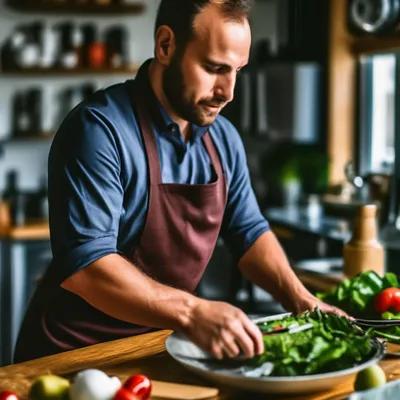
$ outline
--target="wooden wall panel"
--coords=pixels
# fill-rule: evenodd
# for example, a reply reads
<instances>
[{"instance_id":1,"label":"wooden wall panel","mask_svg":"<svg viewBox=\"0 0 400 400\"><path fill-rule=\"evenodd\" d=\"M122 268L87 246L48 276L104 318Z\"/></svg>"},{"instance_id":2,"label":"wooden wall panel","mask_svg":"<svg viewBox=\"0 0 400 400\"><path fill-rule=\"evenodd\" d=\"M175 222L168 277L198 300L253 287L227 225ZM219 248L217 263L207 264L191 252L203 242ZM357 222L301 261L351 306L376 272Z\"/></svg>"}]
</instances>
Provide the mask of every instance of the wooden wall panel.
<instances>
[{"instance_id":1,"label":"wooden wall panel","mask_svg":"<svg viewBox=\"0 0 400 400\"><path fill-rule=\"evenodd\" d=\"M344 172L344 167L347 161L353 158L355 132L354 129L355 116L356 84L356 59L351 51L352 37L348 32L346 26L346 14L347 0L331 0L329 39L328 74L328 91L329 95L328 104L328 152L330 160L329 181L333 185L341 182L345 179Z\"/></svg>"}]
</instances>

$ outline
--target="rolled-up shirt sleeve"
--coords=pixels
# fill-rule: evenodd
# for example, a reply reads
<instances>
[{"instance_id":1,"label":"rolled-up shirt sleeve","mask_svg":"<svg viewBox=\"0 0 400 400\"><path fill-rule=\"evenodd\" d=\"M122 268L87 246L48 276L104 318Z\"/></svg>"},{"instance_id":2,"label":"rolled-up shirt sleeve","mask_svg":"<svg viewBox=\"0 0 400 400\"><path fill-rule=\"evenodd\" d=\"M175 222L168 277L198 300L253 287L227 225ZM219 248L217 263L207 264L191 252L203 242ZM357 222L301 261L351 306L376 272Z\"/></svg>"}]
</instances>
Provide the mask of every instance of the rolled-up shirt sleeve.
<instances>
[{"instance_id":1,"label":"rolled-up shirt sleeve","mask_svg":"<svg viewBox=\"0 0 400 400\"><path fill-rule=\"evenodd\" d=\"M261 212L252 187L247 162L244 146L236 129L232 127L230 132L231 154L231 175L229 181L228 197L221 232L221 236L233 255L235 261L239 261L249 248L257 239L260 235L270 229L269 224Z\"/></svg>"},{"instance_id":2,"label":"rolled-up shirt sleeve","mask_svg":"<svg viewBox=\"0 0 400 400\"><path fill-rule=\"evenodd\" d=\"M123 200L123 189L121 183L120 155L112 125L101 111L82 106L73 111L64 121L59 130L53 143L49 157L49 200L51 239L54 263L59 272L61 279L65 279L103 256L117 252L117 240Z\"/></svg>"}]
</instances>

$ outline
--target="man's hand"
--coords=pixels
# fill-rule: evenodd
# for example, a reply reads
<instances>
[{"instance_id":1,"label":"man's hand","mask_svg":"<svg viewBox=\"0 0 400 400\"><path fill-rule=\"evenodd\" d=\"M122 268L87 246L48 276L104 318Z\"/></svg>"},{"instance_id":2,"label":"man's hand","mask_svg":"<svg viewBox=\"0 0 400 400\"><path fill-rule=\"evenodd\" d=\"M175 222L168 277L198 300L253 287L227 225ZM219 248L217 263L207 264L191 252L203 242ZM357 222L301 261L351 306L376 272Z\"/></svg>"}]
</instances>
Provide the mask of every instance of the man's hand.
<instances>
[{"instance_id":1,"label":"man's hand","mask_svg":"<svg viewBox=\"0 0 400 400\"><path fill-rule=\"evenodd\" d=\"M227 303L213 301L209 301L200 299L194 308L189 323L185 329L184 332L191 340L201 348L219 359L226 357L234 357L241 353L250 358L263 353L264 349L262 334L258 327L239 309Z\"/></svg>"},{"instance_id":2,"label":"man's hand","mask_svg":"<svg viewBox=\"0 0 400 400\"><path fill-rule=\"evenodd\" d=\"M324 312L331 312L337 315L349 318L350 319L352 319L352 317L350 316L344 311L336 307L325 303L319 300L317 300L318 302L316 306Z\"/></svg>"},{"instance_id":3,"label":"man's hand","mask_svg":"<svg viewBox=\"0 0 400 400\"><path fill-rule=\"evenodd\" d=\"M325 303L318 299L310 293L308 296L301 296L296 302L296 310L298 314L305 311L311 311L318 307L321 311L326 312L331 312L337 315L346 317L350 319L352 318L346 313L342 310L338 308L331 305Z\"/></svg>"}]
</instances>

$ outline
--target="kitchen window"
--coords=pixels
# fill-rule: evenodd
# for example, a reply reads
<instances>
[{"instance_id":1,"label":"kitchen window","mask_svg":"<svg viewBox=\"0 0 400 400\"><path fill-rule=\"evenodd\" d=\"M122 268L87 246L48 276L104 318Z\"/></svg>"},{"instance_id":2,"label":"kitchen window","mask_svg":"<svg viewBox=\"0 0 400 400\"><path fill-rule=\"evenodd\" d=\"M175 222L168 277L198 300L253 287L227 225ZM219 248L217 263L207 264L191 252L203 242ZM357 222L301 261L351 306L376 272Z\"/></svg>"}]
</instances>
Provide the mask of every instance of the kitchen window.
<instances>
[{"instance_id":1,"label":"kitchen window","mask_svg":"<svg viewBox=\"0 0 400 400\"><path fill-rule=\"evenodd\" d=\"M375 172L378 173L392 173L395 160L395 126L396 70L397 66L400 61L399 55L395 53L379 54L362 57L360 61L359 111L359 141L358 145L359 153L359 164L360 172L365 173Z\"/></svg>"},{"instance_id":2,"label":"kitchen window","mask_svg":"<svg viewBox=\"0 0 400 400\"><path fill-rule=\"evenodd\" d=\"M359 109L358 152L358 162L359 172L361 176L390 177L388 181L389 185L385 188L381 185L380 189L387 193L387 199L383 203L381 221L388 229L384 232L390 232L390 241L395 237L397 242L400 228L400 113L395 111L400 109L400 51L391 53L371 55L360 60L359 91L358 105ZM392 235L395 230L396 236ZM390 243L385 239L386 244Z\"/></svg>"}]
</instances>

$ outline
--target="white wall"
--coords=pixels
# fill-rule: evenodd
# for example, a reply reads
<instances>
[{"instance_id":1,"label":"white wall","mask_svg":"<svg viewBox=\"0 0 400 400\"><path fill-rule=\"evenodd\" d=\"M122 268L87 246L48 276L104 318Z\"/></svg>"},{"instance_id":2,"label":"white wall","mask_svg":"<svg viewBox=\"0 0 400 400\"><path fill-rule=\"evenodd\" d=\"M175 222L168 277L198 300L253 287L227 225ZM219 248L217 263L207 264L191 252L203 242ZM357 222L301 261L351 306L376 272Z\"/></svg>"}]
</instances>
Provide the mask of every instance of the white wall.
<instances>
[{"instance_id":1,"label":"white wall","mask_svg":"<svg viewBox=\"0 0 400 400\"><path fill-rule=\"evenodd\" d=\"M141 0L147 5L144 14L103 18L97 16L92 18L75 16L60 17L51 15L27 14L12 11L3 4L5 0L0 0L0 44L8 37L15 25L38 20L43 20L50 26L64 20L71 20L79 24L91 21L97 22L100 34L107 26L122 23L129 29L130 36L129 47L129 58L132 63L140 63L153 54L153 27L159 0ZM86 76L60 77L26 77L22 76L16 77L5 76L0 74L0 139L8 136L11 129L11 96L16 90L38 85L43 87L44 110L42 120L43 130L51 130L54 126L54 117L56 104L55 97L59 90L68 86L90 81L95 83L97 87L104 87L116 82L126 80L132 76L97 76L92 79ZM41 179L47 168L47 157L50 146L50 141L37 142L32 141L28 142L8 143L4 152L0 154L0 192L4 189L4 180L6 172L11 169L17 169L19 173L19 182L22 189L27 190L32 190L38 187ZM273 45L277 43L277 12L276 1L286 1L284 0L258 0L253 12L252 19L253 41L266 37L271 37Z\"/></svg>"}]
</instances>

